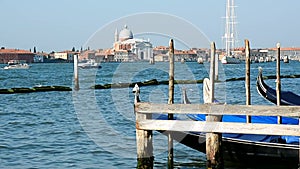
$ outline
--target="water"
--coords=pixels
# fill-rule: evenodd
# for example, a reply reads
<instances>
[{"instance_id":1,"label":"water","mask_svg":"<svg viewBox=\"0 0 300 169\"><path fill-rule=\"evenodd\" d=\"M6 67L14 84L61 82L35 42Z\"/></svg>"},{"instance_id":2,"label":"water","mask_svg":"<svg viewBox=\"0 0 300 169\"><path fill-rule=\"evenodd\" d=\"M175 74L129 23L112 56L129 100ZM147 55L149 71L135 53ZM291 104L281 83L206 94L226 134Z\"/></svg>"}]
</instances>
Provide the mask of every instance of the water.
<instances>
[{"instance_id":1,"label":"water","mask_svg":"<svg viewBox=\"0 0 300 169\"><path fill-rule=\"evenodd\" d=\"M133 95L130 88L102 90L93 90L89 88L96 84L144 81L154 79L159 81L168 80L168 63L157 63L153 66L146 63L103 63L102 68L97 71L89 70L79 70L80 90L69 92L50 92L4 95L0 95L0 168L136 168L135 119L133 111ZM0 88L23 87L33 87L37 85L50 85L73 86L73 64L34 64L29 70L6 70L0 69ZM201 153L174 142L175 168L205 168L205 155ZM216 98L230 104L245 104L245 86L243 80L216 84ZM208 65L200 65L196 63L175 64L175 79L202 79L208 76ZM259 66L263 67L263 76L276 75L276 62L251 64L251 86L252 104L271 104L256 93L255 82ZM154 131L154 142L155 168L167 168L167 141L166 137ZM162 103L167 103L168 85L153 86L141 87L141 100ZM202 84L175 85L175 103L181 103L181 87L186 87L192 103L202 103ZM245 73L244 64L237 65L220 65L219 76L221 80L237 77L243 77ZM289 64L281 64L281 75L300 74L300 63L292 60ZM299 79L282 79L282 90L288 90L299 94ZM259 168L259 166L243 166L227 163L226 169L246 168ZM266 80L267 84L275 88L275 79Z\"/></svg>"}]
</instances>

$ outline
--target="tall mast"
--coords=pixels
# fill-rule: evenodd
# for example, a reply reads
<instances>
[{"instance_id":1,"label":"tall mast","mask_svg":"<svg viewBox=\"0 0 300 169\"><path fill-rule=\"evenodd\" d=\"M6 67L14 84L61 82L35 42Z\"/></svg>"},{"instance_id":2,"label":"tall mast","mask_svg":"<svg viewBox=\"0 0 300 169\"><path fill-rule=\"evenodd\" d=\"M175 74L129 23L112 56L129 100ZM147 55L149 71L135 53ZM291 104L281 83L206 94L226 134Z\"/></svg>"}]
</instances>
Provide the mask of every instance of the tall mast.
<instances>
[{"instance_id":1,"label":"tall mast","mask_svg":"<svg viewBox=\"0 0 300 169\"><path fill-rule=\"evenodd\" d=\"M226 9L226 13L225 20L226 18L225 29L225 34L224 36L225 42L226 56L231 56L233 55L232 51L234 50L237 40L236 39L237 33L235 29L236 23L235 8L234 4L234 0L227 0Z\"/></svg>"}]
</instances>

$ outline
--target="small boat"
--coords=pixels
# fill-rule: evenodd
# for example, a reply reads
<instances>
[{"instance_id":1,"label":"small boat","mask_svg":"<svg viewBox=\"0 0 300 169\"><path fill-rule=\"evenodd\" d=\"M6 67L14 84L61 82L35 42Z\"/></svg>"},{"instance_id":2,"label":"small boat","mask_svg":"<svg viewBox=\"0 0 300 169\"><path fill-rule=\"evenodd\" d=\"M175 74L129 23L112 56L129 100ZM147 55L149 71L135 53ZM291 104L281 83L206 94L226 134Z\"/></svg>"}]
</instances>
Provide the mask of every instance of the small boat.
<instances>
[{"instance_id":1,"label":"small boat","mask_svg":"<svg viewBox=\"0 0 300 169\"><path fill-rule=\"evenodd\" d=\"M270 87L263 81L262 72L262 68L260 68L259 71L257 78L256 87L258 92L262 97L275 104L277 104L277 99L276 90ZM286 105L295 106L299 106L300 104L300 96L292 92L288 91L281 91L281 94L280 105Z\"/></svg>"},{"instance_id":2,"label":"small boat","mask_svg":"<svg viewBox=\"0 0 300 169\"><path fill-rule=\"evenodd\" d=\"M99 69L103 66L100 65L100 63L96 63L95 60L91 59L85 62L78 63L78 67L82 69L88 69L95 68Z\"/></svg>"},{"instance_id":3,"label":"small boat","mask_svg":"<svg viewBox=\"0 0 300 169\"><path fill-rule=\"evenodd\" d=\"M197 63L201 64L205 63L204 62L202 57L198 57L197 62Z\"/></svg>"},{"instance_id":4,"label":"small boat","mask_svg":"<svg viewBox=\"0 0 300 169\"><path fill-rule=\"evenodd\" d=\"M185 59L183 58L181 58L181 62L182 64L185 63Z\"/></svg>"},{"instance_id":5,"label":"small boat","mask_svg":"<svg viewBox=\"0 0 300 169\"><path fill-rule=\"evenodd\" d=\"M29 69L30 67L30 65L24 62L22 62L19 60L10 60L8 63L3 69Z\"/></svg>"},{"instance_id":6,"label":"small boat","mask_svg":"<svg viewBox=\"0 0 300 169\"><path fill-rule=\"evenodd\" d=\"M289 58L286 54L283 59L284 63L289 63Z\"/></svg>"},{"instance_id":7,"label":"small boat","mask_svg":"<svg viewBox=\"0 0 300 169\"><path fill-rule=\"evenodd\" d=\"M221 60L222 63L225 64L237 64L241 63L241 60L232 56L232 57L227 56L223 56Z\"/></svg>"}]
</instances>

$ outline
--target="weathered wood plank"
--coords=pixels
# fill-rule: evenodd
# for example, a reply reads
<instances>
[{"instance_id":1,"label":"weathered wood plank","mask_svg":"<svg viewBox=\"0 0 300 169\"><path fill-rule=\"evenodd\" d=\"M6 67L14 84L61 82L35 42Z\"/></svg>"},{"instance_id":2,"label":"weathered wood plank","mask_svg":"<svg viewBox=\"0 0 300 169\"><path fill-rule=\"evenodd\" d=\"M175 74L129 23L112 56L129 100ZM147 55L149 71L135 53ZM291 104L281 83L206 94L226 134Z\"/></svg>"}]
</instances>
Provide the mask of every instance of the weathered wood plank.
<instances>
[{"instance_id":1,"label":"weathered wood plank","mask_svg":"<svg viewBox=\"0 0 300 169\"><path fill-rule=\"evenodd\" d=\"M160 113L165 114L169 113L178 114L201 114L224 115L241 115L262 116L277 116L296 117L300 117L300 106L276 106L254 105L226 105L208 104L172 104L172 105L156 103L137 103L135 107L135 111L139 113Z\"/></svg>"},{"instance_id":2,"label":"weathered wood plank","mask_svg":"<svg viewBox=\"0 0 300 169\"><path fill-rule=\"evenodd\" d=\"M225 133L250 134L276 135L300 136L300 129L299 125L288 125L272 124L250 123L244 123L222 122L210 122L200 121L166 120L144 120L136 122L137 126L136 127L142 130L159 130L180 131L203 132Z\"/></svg>"}]
</instances>

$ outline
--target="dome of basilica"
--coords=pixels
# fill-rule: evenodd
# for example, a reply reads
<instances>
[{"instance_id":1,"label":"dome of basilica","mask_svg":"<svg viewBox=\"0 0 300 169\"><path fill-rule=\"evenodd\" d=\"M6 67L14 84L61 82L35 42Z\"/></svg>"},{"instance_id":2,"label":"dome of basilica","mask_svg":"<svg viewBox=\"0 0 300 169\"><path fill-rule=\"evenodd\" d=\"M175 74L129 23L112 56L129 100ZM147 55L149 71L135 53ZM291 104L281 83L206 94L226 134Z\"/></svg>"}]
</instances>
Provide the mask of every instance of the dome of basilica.
<instances>
[{"instance_id":1,"label":"dome of basilica","mask_svg":"<svg viewBox=\"0 0 300 169\"><path fill-rule=\"evenodd\" d=\"M125 25L123 29L123 30L120 31L119 35L119 39L120 41L124 41L129 39L133 39L133 35L132 31L128 29L127 25Z\"/></svg>"}]
</instances>

